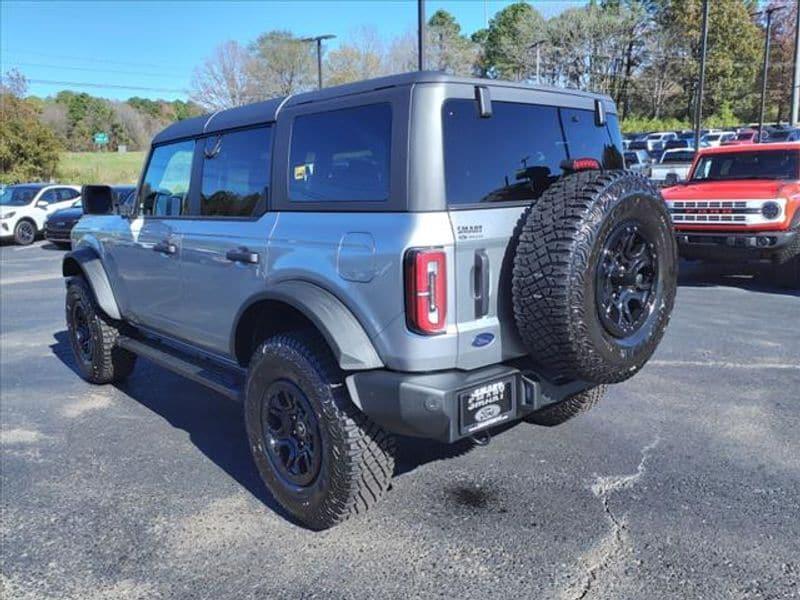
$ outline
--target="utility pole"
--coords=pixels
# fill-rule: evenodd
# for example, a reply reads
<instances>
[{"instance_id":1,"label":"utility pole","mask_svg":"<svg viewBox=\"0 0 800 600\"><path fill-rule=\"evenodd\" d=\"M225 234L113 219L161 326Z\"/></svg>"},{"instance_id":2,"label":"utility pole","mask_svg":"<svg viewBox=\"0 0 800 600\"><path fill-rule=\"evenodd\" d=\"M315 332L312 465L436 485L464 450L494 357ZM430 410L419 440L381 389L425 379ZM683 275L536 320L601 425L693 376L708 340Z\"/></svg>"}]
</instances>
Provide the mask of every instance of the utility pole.
<instances>
[{"instance_id":1,"label":"utility pole","mask_svg":"<svg viewBox=\"0 0 800 600\"><path fill-rule=\"evenodd\" d=\"M318 73L318 88L322 89L323 85L322 70L322 41L335 38L337 36L330 34L325 34L323 35L304 38L300 41L307 42L316 42L317 63Z\"/></svg>"},{"instance_id":2,"label":"utility pole","mask_svg":"<svg viewBox=\"0 0 800 600\"><path fill-rule=\"evenodd\" d=\"M766 21L763 64L762 69L762 85L760 105L759 116L758 137L756 141L760 144L762 140L767 88L769 63L769 56L771 44L771 32L772 14L782 9L784 7L773 7L756 14L766 15Z\"/></svg>"},{"instance_id":3,"label":"utility pole","mask_svg":"<svg viewBox=\"0 0 800 600\"><path fill-rule=\"evenodd\" d=\"M800 125L800 0L797 0L795 26L794 53L794 63L793 78L791 100L791 125L796 126Z\"/></svg>"},{"instance_id":4,"label":"utility pole","mask_svg":"<svg viewBox=\"0 0 800 600\"><path fill-rule=\"evenodd\" d=\"M537 85L540 84L540 67L541 57L540 53L541 45L548 40L544 39L540 39L529 46L529 50L536 48L536 81Z\"/></svg>"},{"instance_id":5,"label":"utility pole","mask_svg":"<svg viewBox=\"0 0 800 600\"><path fill-rule=\"evenodd\" d=\"M425 67L425 49L426 27L425 4L425 0L417 0L418 8L418 70L423 71Z\"/></svg>"},{"instance_id":6,"label":"utility pole","mask_svg":"<svg viewBox=\"0 0 800 600\"><path fill-rule=\"evenodd\" d=\"M695 132L694 145L695 151L699 151L700 133L701 127L703 96L704 92L706 56L708 32L709 0L703 0L703 9L701 47L701 55L698 94L697 95L695 110Z\"/></svg>"}]
</instances>

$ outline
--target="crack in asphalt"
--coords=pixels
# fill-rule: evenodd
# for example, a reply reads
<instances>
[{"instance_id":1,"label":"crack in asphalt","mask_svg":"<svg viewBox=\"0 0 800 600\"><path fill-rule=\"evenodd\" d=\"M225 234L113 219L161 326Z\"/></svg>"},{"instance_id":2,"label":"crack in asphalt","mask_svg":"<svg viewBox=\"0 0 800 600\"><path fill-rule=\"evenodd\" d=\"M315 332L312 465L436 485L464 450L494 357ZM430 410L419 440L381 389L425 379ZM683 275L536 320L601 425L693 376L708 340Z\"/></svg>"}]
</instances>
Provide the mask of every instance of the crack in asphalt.
<instances>
[{"instance_id":1,"label":"crack in asphalt","mask_svg":"<svg viewBox=\"0 0 800 600\"><path fill-rule=\"evenodd\" d=\"M622 555L630 546L627 534L627 525L623 517L618 517L613 511L609 503L609 493L631 488L646 474L646 464L650 455L660 442L660 437L656 436L654 440L641 450L641 459L634 473L626 475L604 476L597 476L595 481L590 488L592 492L601 502L605 514L611 525L610 531L593 554L597 557L589 565L587 569L587 578L580 592L575 596L573 600L583 600L589 595L598 579L600 572L608 567L612 560Z\"/></svg>"}]
</instances>

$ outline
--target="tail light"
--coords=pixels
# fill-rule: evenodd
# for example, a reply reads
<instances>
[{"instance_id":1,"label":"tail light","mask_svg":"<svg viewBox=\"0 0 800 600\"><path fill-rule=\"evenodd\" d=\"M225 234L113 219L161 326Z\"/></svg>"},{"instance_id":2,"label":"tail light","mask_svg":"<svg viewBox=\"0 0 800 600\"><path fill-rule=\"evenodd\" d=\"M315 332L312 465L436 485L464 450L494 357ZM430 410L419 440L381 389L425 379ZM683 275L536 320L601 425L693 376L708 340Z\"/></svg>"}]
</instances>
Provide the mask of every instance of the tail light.
<instances>
[{"instance_id":1,"label":"tail light","mask_svg":"<svg viewBox=\"0 0 800 600\"><path fill-rule=\"evenodd\" d=\"M566 171L576 172L590 170L601 170L602 166L598 160L591 158L578 158L576 159L566 159L561 162L560 167Z\"/></svg>"},{"instance_id":2,"label":"tail light","mask_svg":"<svg viewBox=\"0 0 800 600\"><path fill-rule=\"evenodd\" d=\"M424 335L432 335L444 332L446 327L447 293L446 253L439 249L412 249L407 251L405 259L405 280L407 324L411 330Z\"/></svg>"}]
</instances>

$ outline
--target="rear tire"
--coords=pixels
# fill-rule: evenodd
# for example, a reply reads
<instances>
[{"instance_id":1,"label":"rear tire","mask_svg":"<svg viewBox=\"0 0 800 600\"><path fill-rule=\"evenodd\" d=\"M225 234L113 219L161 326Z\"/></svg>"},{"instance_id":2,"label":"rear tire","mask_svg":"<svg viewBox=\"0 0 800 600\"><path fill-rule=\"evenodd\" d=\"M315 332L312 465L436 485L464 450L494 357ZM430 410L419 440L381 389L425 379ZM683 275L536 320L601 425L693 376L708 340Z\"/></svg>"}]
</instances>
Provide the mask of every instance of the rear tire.
<instances>
[{"instance_id":1,"label":"rear tire","mask_svg":"<svg viewBox=\"0 0 800 600\"><path fill-rule=\"evenodd\" d=\"M599 386L584 391L536 411L525 417L525 420L530 423L550 427L560 425L578 415L586 412L598 404L605 394L606 386Z\"/></svg>"},{"instance_id":2,"label":"rear tire","mask_svg":"<svg viewBox=\"0 0 800 600\"><path fill-rule=\"evenodd\" d=\"M620 382L633 376L651 356L661 339L669 320L675 297L677 277L677 249L671 221L664 202L653 186L640 175L622 171L590 171L564 177L553 185L525 213L514 260L512 283L513 308L519 334L535 363L549 372L550 377L585 381L599 384Z\"/></svg>"},{"instance_id":3,"label":"rear tire","mask_svg":"<svg viewBox=\"0 0 800 600\"><path fill-rule=\"evenodd\" d=\"M67 284L66 307L66 318L70 342L81 376L92 384L103 384L121 381L131 374L136 364L136 355L115 345L120 334L119 324L105 315L96 303L92 292L82 275L70 279Z\"/></svg>"},{"instance_id":4,"label":"rear tire","mask_svg":"<svg viewBox=\"0 0 800 600\"><path fill-rule=\"evenodd\" d=\"M264 483L278 502L305 526L317 530L326 529L366 510L378 501L389 488L394 468L394 439L352 405L343 382L343 376L325 342L314 331L274 336L262 343L251 358L245 393L245 424L253 457Z\"/></svg>"}]
</instances>

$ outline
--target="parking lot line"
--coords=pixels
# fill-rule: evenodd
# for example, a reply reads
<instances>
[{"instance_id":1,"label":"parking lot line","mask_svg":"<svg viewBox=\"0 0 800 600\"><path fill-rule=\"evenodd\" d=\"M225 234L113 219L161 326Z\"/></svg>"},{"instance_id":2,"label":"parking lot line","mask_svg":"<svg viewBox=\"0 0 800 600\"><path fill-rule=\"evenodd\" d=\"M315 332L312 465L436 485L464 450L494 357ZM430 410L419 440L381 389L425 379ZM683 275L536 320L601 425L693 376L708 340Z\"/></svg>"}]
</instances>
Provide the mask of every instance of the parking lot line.
<instances>
[{"instance_id":1,"label":"parking lot line","mask_svg":"<svg viewBox=\"0 0 800 600\"><path fill-rule=\"evenodd\" d=\"M800 370L800 364L794 363L777 363L773 362L765 363L740 363L720 361L694 361L672 360L650 360L648 364L655 366L682 367L703 367L720 368L743 369L773 369Z\"/></svg>"},{"instance_id":2,"label":"parking lot line","mask_svg":"<svg viewBox=\"0 0 800 600\"><path fill-rule=\"evenodd\" d=\"M11 285L25 283L33 283L61 279L63 275L57 274L48 274L46 275L34 275L18 277L0 278L0 285Z\"/></svg>"}]
</instances>

